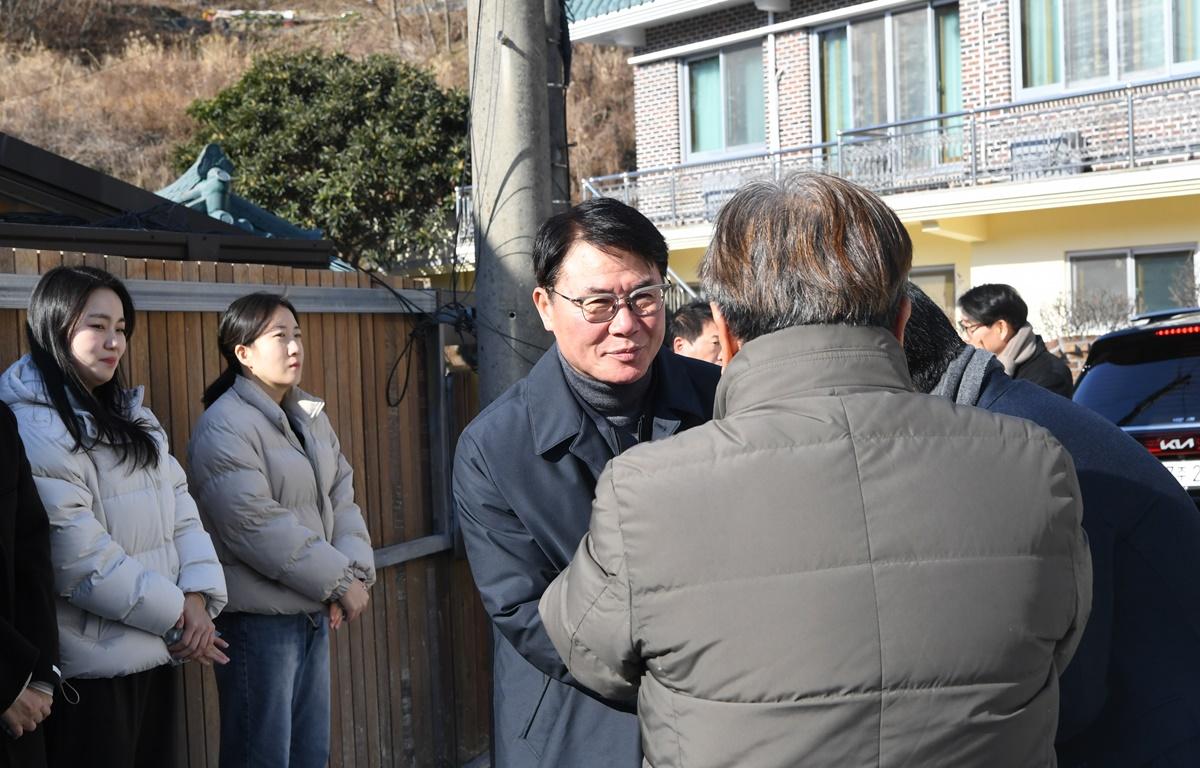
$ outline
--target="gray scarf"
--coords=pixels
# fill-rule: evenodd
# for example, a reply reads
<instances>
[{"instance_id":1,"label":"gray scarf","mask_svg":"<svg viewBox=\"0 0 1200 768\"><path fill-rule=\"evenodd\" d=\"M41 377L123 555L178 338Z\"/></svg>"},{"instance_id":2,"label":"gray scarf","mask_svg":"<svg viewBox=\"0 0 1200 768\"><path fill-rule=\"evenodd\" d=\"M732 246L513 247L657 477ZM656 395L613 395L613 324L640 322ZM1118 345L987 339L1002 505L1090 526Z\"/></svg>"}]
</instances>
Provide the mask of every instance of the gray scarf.
<instances>
[{"instance_id":1,"label":"gray scarf","mask_svg":"<svg viewBox=\"0 0 1200 768\"><path fill-rule=\"evenodd\" d=\"M1002 366L991 353L965 344L962 351L949 365L931 394L949 399L958 404L974 405L978 402L985 379L991 371L1003 370Z\"/></svg>"}]
</instances>

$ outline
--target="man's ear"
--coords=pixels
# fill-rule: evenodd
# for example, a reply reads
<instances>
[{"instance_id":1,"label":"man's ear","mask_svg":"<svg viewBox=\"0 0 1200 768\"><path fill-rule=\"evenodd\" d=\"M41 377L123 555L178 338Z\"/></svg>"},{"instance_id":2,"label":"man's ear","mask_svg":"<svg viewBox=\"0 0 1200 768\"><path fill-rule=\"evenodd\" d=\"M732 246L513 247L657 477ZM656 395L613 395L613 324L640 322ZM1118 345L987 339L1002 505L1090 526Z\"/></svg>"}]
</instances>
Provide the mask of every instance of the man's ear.
<instances>
[{"instance_id":1,"label":"man's ear","mask_svg":"<svg viewBox=\"0 0 1200 768\"><path fill-rule=\"evenodd\" d=\"M734 356L740 351L742 344L731 332L716 302L710 302L714 323L722 353L722 358L725 365L729 364Z\"/></svg>"},{"instance_id":2,"label":"man's ear","mask_svg":"<svg viewBox=\"0 0 1200 768\"><path fill-rule=\"evenodd\" d=\"M551 312L551 297L548 291L539 285L533 290L532 299L535 306L543 323L544 329L548 332L553 332L553 318Z\"/></svg>"},{"instance_id":3,"label":"man's ear","mask_svg":"<svg viewBox=\"0 0 1200 768\"><path fill-rule=\"evenodd\" d=\"M685 348L686 340L680 336L675 336L672 343L673 351L677 354L682 354Z\"/></svg>"},{"instance_id":4,"label":"man's ear","mask_svg":"<svg viewBox=\"0 0 1200 768\"><path fill-rule=\"evenodd\" d=\"M1001 339L1006 343L1015 336L1015 328L1006 320L1002 318L997 321L998 329Z\"/></svg>"},{"instance_id":5,"label":"man's ear","mask_svg":"<svg viewBox=\"0 0 1200 768\"><path fill-rule=\"evenodd\" d=\"M900 303L895 321L891 330L894 335L902 347L904 343L904 333L912 311L912 304L909 296L903 296Z\"/></svg>"}]
</instances>

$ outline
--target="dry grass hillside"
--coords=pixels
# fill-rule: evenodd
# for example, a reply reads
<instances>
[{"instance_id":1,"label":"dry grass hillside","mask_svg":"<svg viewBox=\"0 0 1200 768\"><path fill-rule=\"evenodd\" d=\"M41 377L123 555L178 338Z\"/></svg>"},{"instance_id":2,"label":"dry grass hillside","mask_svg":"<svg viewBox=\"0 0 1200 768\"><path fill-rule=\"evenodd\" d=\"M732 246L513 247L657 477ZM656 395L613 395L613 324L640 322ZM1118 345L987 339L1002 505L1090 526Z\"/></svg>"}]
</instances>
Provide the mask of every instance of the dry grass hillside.
<instances>
[{"instance_id":1,"label":"dry grass hillside","mask_svg":"<svg viewBox=\"0 0 1200 768\"><path fill-rule=\"evenodd\" d=\"M273 51L315 47L356 56L387 52L430 69L443 86L465 88L467 79L466 17L460 0L375 0L294 0L290 2L236 1L224 3L190 3L165 0L0 0L0 68L0 130L135 184L153 189L170 182L177 174L170 161L171 150L186 139L193 126L184 109L195 99L210 97L236 80L256 56ZM578 45L574 52L572 87L568 91L568 125L573 177L610 173L634 166L632 74L624 51ZM297 10L304 23L230 22L211 18L216 8Z\"/></svg>"}]
</instances>

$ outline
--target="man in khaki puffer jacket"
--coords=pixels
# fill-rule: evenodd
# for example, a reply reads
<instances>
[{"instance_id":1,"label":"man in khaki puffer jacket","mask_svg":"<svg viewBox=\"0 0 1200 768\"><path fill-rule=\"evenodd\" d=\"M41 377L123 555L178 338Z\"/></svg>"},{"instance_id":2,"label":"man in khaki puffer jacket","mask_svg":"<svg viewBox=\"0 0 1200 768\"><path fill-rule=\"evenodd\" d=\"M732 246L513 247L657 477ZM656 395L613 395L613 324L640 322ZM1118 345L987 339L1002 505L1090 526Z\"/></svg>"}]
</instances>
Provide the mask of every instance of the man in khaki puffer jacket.
<instances>
[{"instance_id":1,"label":"man in khaki puffer jacket","mask_svg":"<svg viewBox=\"0 0 1200 768\"><path fill-rule=\"evenodd\" d=\"M1053 766L1059 678L1080 638L1090 606L1091 574L1076 477L1069 457L1047 431L1026 422L914 393L900 344L909 308L903 287L911 261L911 243L900 221L876 196L839 178L808 174L744 187L722 211L701 272L729 364L718 389L713 421L676 437L636 448L612 461L598 482L591 527L570 564L539 602L545 628L575 679L606 698L637 697L647 766Z\"/></svg>"}]
</instances>

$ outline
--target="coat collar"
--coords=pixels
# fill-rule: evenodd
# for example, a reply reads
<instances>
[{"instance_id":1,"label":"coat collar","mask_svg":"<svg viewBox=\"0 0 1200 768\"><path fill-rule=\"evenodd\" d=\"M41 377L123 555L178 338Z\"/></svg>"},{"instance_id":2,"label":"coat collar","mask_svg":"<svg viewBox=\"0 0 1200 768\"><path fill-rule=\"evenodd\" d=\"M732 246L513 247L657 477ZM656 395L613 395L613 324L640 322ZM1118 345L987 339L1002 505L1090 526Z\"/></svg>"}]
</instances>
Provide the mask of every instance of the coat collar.
<instances>
[{"instance_id":1,"label":"coat collar","mask_svg":"<svg viewBox=\"0 0 1200 768\"><path fill-rule=\"evenodd\" d=\"M311 423L323 412L325 405L324 401L296 387L292 388L285 397L282 404L277 403L255 382L244 376L238 374L232 388L242 400L259 410L273 423L280 423L279 419L286 419L289 414L306 424Z\"/></svg>"},{"instance_id":2,"label":"coat collar","mask_svg":"<svg viewBox=\"0 0 1200 768\"><path fill-rule=\"evenodd\" d=\"M1016 384L1015 380L1006 374L1003 369L988 371L979 396L974 404L978 407L988 410Z\"/></svg>"},{"instance_id":3,"label":"coat collar","mask_svg":"<svg viewBox=\"0 0 1200 768\"><path fill-rule=\"evenodd\" d=\"M717 389L713 418L720 418L761 403L799 396L837 394L878 389L912 391L913 387L902 349L894 336L883 328L834 325L794 326L760 337L745 344L725 369Z\"/></svg>"},{"instance_id":4,"label":"coat collar","mask_svg":"<svg viewBox=\"0 0 1200 768\"><path fill-rule=\"evenodd\" d=\"M592 420L572 393L563 374L556 345L552 345L536 364L525 381L525 400L536 452L541 455L572 439L571 452L591 464L598 462L601 469L611 456L611 452L592 424ZM664 347L656 356L652 364L654 380L650 396L654 405L654 439L673 434L688 415L704 420L706 411L682 361Z\"/></svg>"}]
</instances>

